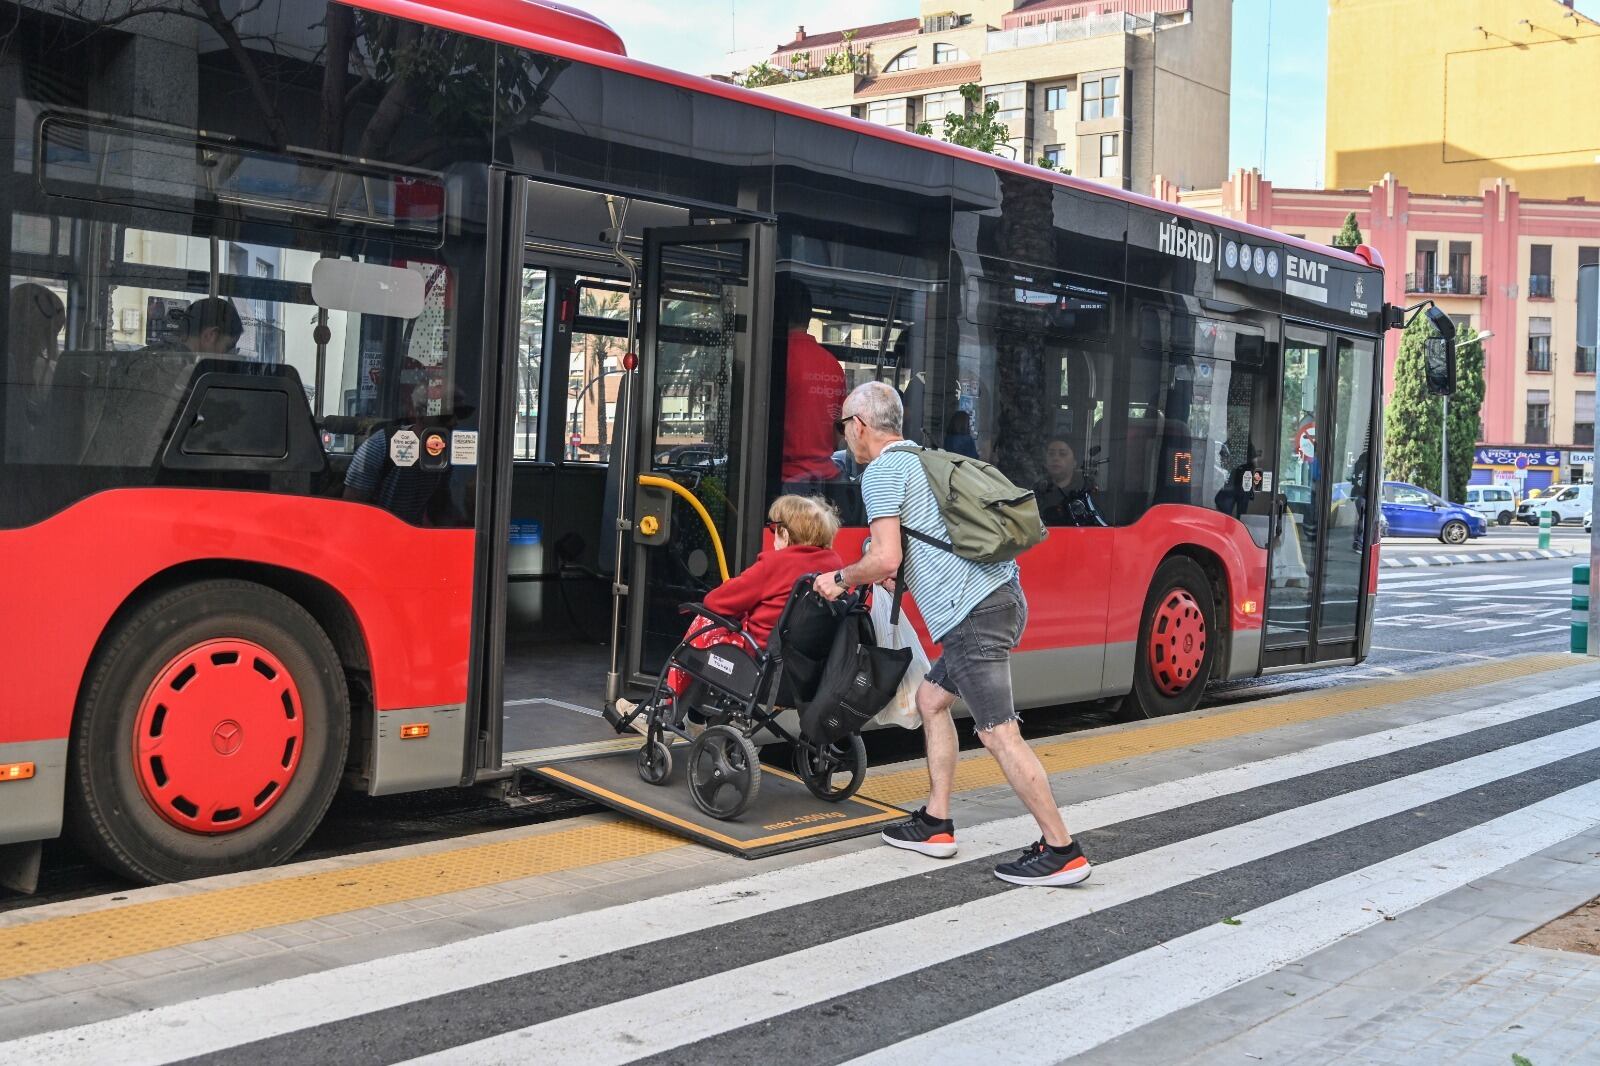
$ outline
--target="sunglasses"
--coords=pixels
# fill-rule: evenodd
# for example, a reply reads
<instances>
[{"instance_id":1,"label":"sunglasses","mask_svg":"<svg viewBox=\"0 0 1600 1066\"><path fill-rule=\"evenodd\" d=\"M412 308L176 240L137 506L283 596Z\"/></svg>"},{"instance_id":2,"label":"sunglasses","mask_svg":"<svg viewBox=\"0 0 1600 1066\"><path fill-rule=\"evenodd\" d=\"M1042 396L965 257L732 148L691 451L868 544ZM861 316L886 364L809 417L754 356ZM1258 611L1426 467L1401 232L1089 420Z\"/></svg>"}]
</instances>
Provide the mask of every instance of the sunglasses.
<instances>
[{"instance_id":1,"label":"sunglasses","mask_svg":"<svg viewBox=\"0 0 1600 1066\"><path fill-rule=\"evenodd\" d=\"M845 426L851 421L860 420L860 416L856 414L852 414L835 420L834 427L837 434L844 435Z\"/></svg>"},{"instance_id":2,"label":"sunglasses","mask_svg":"<svg viewBox=\"0 0 1600 1066\"><path fill-rule=\"evenodd\" d=\"M785 529L781 521L768 519L763 523L764 529L775 536L780 530Z\"/></svg>"}]
</instances>

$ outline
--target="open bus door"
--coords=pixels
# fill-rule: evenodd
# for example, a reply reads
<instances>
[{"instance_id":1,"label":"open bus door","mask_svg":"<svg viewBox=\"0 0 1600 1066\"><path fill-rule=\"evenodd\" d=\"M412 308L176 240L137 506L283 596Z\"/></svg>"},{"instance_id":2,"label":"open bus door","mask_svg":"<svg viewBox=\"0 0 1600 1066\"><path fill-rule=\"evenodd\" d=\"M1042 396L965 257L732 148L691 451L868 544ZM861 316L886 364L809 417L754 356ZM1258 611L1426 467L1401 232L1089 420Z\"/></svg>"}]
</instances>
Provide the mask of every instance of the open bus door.
<instances>
[{"instance_id":1,"label":"open bus door","mask_svg":"<svg viewBox=\"0 0 1600 1066\"><path fill-rule=\"evenodd\" d=\"M1378 399L1374 340L1288 324L1284 336L1277 454L1267 600L1264 666L1270 668L1358 659L1366 617L1361 609L1374 556L1368 550L1382 493L1373 445Z\"/></svg>"},{"instance_id":2,"label":"open bus door","mask_svg":"<svg viewBox=\"0 0 1600 1066\"><path fill-rule=\"evenodd\" d=\"M618 620L626 683L650 686L688 623L677 606L700 599L723 578L751 562L761 546L767 442L773 227L760 223L649 230L646 234L642 339L639 365L631 527L632 558Z\"/></svg>"}]
</instances>

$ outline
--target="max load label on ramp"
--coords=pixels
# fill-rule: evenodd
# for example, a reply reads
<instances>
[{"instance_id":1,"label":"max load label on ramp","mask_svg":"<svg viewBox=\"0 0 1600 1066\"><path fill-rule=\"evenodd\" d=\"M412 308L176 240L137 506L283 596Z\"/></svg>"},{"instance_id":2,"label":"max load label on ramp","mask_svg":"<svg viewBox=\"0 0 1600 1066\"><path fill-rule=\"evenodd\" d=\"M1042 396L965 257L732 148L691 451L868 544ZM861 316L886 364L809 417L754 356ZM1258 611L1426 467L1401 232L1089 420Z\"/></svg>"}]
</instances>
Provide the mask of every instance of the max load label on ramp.
<instances>
[{"instance_id":1,"label":"max load label on ramp","mask_svg":"<svg viewBox=\"0 0 1600 1066\"><path fill-rule=\"evenodd\" d=\"M685 836L713 848L751 859L873 833L906 817L905 810L859 794L843 802L830 802L814 797L794 774L763 764L759 794L737 819L725 821L710 817L695 806L685 779L686 746L674 746L674 765L670 776L660 786L647 783L639 778L633 751L608 753L531 768L531 773L625 814Z\"/></svg>"}]
</instances>

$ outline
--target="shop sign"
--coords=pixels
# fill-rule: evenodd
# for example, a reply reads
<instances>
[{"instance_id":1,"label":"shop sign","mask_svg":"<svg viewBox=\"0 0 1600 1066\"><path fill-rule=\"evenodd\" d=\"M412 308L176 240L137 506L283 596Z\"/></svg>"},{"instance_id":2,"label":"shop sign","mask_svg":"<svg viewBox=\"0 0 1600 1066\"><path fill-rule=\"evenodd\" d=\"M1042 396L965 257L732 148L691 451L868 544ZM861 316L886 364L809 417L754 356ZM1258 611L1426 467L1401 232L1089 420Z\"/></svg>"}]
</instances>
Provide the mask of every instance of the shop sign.
<instances>
[{"instance_id":1,"label":"shop sign","mask_svg":"<svg viewBox=\"0 0 1600 1066\"><path fill-rule=\"evenodd\" d=\"M1511 447L1480 447L1475 450L1474 462L1478 465L1493 466L1513 466L1519 469L1531 467L1559 467L1562 463L1560 450L1554 449Z\"/></svg>"}]
</instances>

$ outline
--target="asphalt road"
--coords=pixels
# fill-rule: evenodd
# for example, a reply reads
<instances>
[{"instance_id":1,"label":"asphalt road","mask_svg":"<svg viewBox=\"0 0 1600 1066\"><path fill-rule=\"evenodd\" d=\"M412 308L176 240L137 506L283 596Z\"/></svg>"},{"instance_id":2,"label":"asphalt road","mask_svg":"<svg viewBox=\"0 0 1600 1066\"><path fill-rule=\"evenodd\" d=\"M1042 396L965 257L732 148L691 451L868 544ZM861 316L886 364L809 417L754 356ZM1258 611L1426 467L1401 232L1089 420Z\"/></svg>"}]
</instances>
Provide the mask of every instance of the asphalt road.
<instances>
[{"instance_id":1,"label":"asphalt road","mask_svg":"<svg viewBox=\"0 0 1600 1066\"><path fill-rule=\"evenodd\" d=\"M1376 634L1370 658L1361 665L1212 686L1202 706L1225 705L1435 667L1480 662L1514 654L1567 650L1569 642L1571 560L1563 559L1386 569L1381 574ZM535 796L531 805L515 809L469 790L441 790L427 793L378 798L343 794L299 857L309 859L464 835L572 816L599 809L586 801L557 792ZM86 861L69 843L48 841L39 893L31 898L0 894L0 911L114 891L122 884ZM1115 722L1120 711L1114 706L1076 705L1028 713L1024 729L1029 737L1053 735ZM873 764L915 758L921 752L918 734L886 729L869 736L869 754ZM1385 541L1385 552L1396 551L1397 541ZM963 744L974 745L970 732L963 730Z\"/></svg>"}]
</instances>

